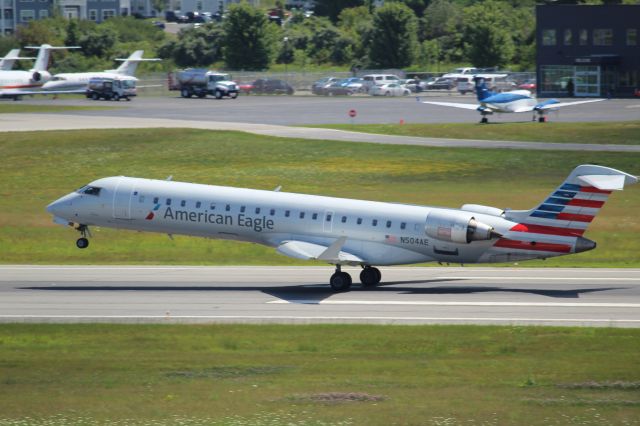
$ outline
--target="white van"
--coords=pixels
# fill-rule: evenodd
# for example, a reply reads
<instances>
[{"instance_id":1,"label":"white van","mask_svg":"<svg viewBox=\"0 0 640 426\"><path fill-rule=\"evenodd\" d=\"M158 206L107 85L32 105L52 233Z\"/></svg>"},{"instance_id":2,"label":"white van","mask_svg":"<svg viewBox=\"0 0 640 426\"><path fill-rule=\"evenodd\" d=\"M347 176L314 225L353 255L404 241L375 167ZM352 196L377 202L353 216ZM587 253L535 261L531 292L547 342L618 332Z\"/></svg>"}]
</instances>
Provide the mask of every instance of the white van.
<instances>
[{"instance_id":1,"label":"white van","mask_svg":"<svg viewBox=\"0 0 640 426\"><path fill-rule=\"evenodd\" d=\"M463 95L467 93L475 93L475 83L474 78L479 77L483 78L488 88L493 91L502 91L511 90L510 85L505 80L508 74L475 74L477 75L461 76L456 79L458 92Z\"/></svg>"},{"instance_id":2,"label":"white van","mask_svg":"<svg viewBox=\"0 0 640 426\"><path fill-rule=\"evenodd\" d=\"M390 74L370 74L362 77L363 81L364 81L363 86L366 92L369 92L372 86L377 85L381 85L389 83L399 83L400 79L398 76Z\"/></svg>"}]
</instances>

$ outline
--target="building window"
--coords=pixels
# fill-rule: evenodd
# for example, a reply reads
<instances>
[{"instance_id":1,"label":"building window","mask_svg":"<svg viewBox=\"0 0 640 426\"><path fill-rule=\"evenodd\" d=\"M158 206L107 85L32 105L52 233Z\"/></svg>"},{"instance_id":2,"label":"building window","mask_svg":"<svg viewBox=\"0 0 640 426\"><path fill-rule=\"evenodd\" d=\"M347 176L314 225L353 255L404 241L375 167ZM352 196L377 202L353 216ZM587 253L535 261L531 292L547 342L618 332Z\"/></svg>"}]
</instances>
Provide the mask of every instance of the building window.
<instances>
[{"instance_id":1,"label":"building window","mask_svg":"<svg viewBox=\"0 0 640 426\"><path fill-rule=\"evenodd\" d=\"M28 22L34 19L35 19L35 14L34 10L21 10L20 13L20 21L23 22Z\"/></svg>"},{"instance_id":2,"label":"building window","mask_svg":"<svg viewBox=\"0 0 640 426\"><path fill-rule=\"evenodd\" d=\"M613 46L613 29L595 29L593 32L593 46Z\"/></svg>"},{"instance_id":3,"label":"building window","mask_svg":"<svg viewBox=\"0 0 640 426\"><path fill-rule=\"evenodd\" d=\"M564 32L564 39L563 41L565 46L569 46L572 45L573 33L571 29L565 29Z\"/></svg>"},{"instance_id":4,"label":"building window","mask_svg":"<svg viewBox=\"0 0 640 426\"><path fill-rule=\"evenodd\" d=\"M627 29L626 34L626 42L627 46L636 46L637 44L637 29Z\"/></svg>"},{"instance_id":5,"label":"building window","mask_svg":"<svg viewBox=\"0 0 640 426\"><path fill-rule=\"evenodd\" d=\"M203 2L200 0L198 0L196 3L196 7L197 11L202 11L203 9Z\"/></svg>"},{"instance_id":6,"label":"building window","mask_svg":"<svg viewBox=\"0 0 640 426\"><path fill-rule=\"evenodd\" d=\"M42 19L47 18L49 15L49 11L46 9L43 9L39 10L39 18Z\"/></svg>"},{"instance_id":7,"label":"building window","mask_svg":"<svg viewBox=\"0 0 640 426\"><path fill-rule=\"evenodd\" d=\"M13 9L4 9L4 18L6 19L13 20Z\"/></svg>"},{"instance_id":8,"label":"building window","mask_svg":"<svg viewBox=\"0 0 640 426\"><path fill-rule=\"evenodd\" d=\"M556 44L556 30L554 29L543 29L542 34L542 39L543 45L548 46L555 46Z\"/></svg>"},{"instance_id":9,"label":"building window","mask_svg":"<svg viewBox=\"0 0 640 426\"><path fill-rule=\"evenodd\" d=\"M111 9L106 9L102 10L102 19L103 21L113 17L115 16L115 10Z\"/></svg>"},{"instance_id":10,"label":"building window","mask_svg":"<svg viewBox=\"0 0 640 426\"><path fill-rule=\"evenodd\" d=\"M98 13L96 9L90 9L88 19L92 21L97 21L98 17Z\"/></svg>"},{"instance_id":11,"label":"building window","mask_svg":"<svg viewBox=\"0 0 640 426\"><path fill-rule=\"evenodd\" d=\"M582 46L586 46L588 43L588 30L584 29L581 29L579 33L579 44Z\"/></svg>"}]
</instances>

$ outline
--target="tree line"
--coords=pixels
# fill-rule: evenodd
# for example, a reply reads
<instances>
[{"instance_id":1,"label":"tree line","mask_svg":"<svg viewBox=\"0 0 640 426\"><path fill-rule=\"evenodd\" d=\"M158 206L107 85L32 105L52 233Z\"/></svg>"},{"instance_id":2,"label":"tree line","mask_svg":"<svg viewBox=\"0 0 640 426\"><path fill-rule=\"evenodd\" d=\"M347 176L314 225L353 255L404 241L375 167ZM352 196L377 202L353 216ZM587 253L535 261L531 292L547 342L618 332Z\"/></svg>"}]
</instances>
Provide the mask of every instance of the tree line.
<instances>
[{"instance_id":1,"label":"tree line","mask_svg":"<svg viewBox=\"0 0 640 426\"><path fill-rule=\"evenodd\" d=\"M166 33L147 20L137 20L131 17L114 17L100 24L91 21L68 20L58 17L32 21L20 27L14 36L0 37L0 54L14 47L47 43L54 45L79 45L83 50L59 53L52 71L68 71L113 68L113 58L126 56L135 49L145 49L145 57L161 57L165 62L149 65L153 69L170 69L174 67L215 67L233 70L266 70L278 63L298 69L309 65L342 67L346 69L407 68L435 71L439 64L467 64L479 67L509 67L515 70L529 70L535 67L535 5L549 0L386 0L382 6L374 8L372 0L318 0L314 14L308 18L302 11L285 12L281 1L275 1L277 15L284 17L281 25L268 18L265 10L256 8L244 2L230 6L221 22L211 22L195 28L185 28L176 35ZM554 0L552 4L581 3L631 3L637 0Z\"/></svg>"}]
</instances>

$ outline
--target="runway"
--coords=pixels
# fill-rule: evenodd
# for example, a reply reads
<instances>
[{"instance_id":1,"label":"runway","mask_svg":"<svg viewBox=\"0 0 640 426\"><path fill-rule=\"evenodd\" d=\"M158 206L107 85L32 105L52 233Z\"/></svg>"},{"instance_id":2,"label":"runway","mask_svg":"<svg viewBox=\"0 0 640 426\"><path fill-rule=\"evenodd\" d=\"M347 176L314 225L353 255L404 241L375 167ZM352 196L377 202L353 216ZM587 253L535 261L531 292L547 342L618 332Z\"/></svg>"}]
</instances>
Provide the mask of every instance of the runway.
<instances>
[{"instance_id":1,"label":"runway","mask_svg":"<svg viewBox=\"0 0 640 426\"><path fill-rule=\"evenodd\" d=\"M0 266L0 322L43 322L66 323L91 322L128 323L274 323L298 324L321 323L419 324L475 324L640 327L640 269L535 269L436 267L432 268L412 267L382 268L383 284L373 289L364 289L355 283L351 292L337 294L331 291L327 283L332 267L210 267ZM357 281L359 269L345 268Z\"/></svg>"}]
</instances>

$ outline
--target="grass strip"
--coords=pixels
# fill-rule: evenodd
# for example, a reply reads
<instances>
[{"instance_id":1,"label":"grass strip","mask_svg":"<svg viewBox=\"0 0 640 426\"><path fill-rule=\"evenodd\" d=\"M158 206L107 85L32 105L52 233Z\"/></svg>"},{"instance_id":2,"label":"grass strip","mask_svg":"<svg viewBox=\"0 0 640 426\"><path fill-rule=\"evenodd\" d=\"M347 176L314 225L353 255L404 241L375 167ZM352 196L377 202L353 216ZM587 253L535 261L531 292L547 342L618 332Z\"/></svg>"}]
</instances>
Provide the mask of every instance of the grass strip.
<instances>
[{"instance_id":1,"label":"grass strip","mask_svg":"<svg viewBox=\"0 0 640 426\"><path fill-rule=\"evenodd\" d=\"M16 102L9 104L0 104L0 114L7 113L41 113L45 112L48 113L63 112L78 111L101 110L106 110L116 108L112 106L83 106L61 105L39 105L25 104ZM34 120L38 118L35 116Z\"/></svg>"},{"instance_id":2,"label":"grass strip","mask_svg":"<svg viewBox=\"0 0 640 426\"><path fill-rule=\"evenodd\" d=\"M269 189L282 185L284 191L417 204L459 207L466 202L518 209L532 208L542 200L579 164L592 163L610 166L639 175L640 154L476 149L455 149L323 141L269 137L237 132L218 132L184 129L126 129L4 133L0 139L0 156L4 161L0 173L0 250L2 263L83 264L175 264L220 265L311 264L278 255L271 249L251 244L177 236L172 242L164 235L100 229L95 229L90 250L75 249L76 232L53 223L45 208L51 201L97 178L120 175L163 179L172 174L177 181ZM613 195L585 234L599 243L596 250L551 260L524 262L528 266L583 266L640 267L640 220L634 212L640 211L640 187L630 187Z\"/></svg>"},{"instance_id":3,"label":"grass strip","mask_svg":"<svg viewBox=\"0 0 640 426\"><path fill-rule=\"evenodd\" d=\"M402 124L348 124L314 125L307 127L316 127L377 134L419 137L516 141L571 143L640 145L640 121L629 122L578 122L574 123L560 122L550 122L543 124L534 122L516 123L492 123L488 124L466 123L422 124L410 123Z\"/></svg>"},{"instance_id":4,"label":"grass strip","mask_svg":"<svg viewBox=\"0 0 640 426\"><path fill-rule=\"evenodd\" d=\"M5 324L0 327L0 425L173 425L177 424L270 425L286 424L305 425L333 424L376 425L403 424L444 425L633 424L640 416L640 397L636 387L626 388L621 385L640 381L637 352L639 329L463 326L278 325L97 325ZM616 383L620 385L581 387L585 383Z\"/></svg>"}]
</instances>

